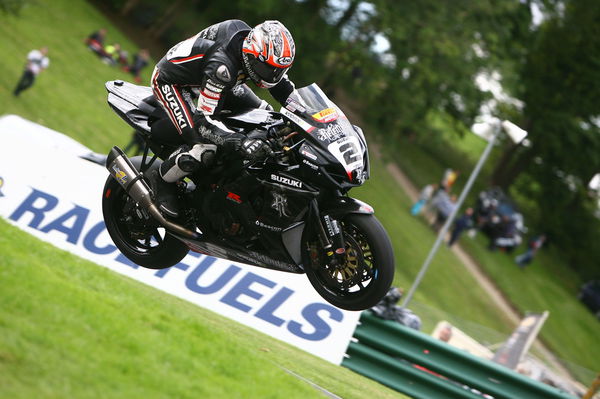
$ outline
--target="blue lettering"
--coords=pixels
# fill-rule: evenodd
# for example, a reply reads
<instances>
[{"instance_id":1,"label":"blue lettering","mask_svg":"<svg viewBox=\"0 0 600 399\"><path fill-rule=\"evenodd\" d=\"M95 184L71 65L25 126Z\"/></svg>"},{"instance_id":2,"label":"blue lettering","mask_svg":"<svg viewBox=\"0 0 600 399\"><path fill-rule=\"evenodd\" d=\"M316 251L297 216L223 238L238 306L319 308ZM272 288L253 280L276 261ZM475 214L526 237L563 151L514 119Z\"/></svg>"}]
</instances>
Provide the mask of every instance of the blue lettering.
<instances>
[{"instance_id":1,"label":"blue lettering","mask_svg":"<svg viewBox=\"0 0 600 399\"><path fill-rule=\"evenodd\" d=\"M116 250L116 246L109 244L103 247L98 247L95 242L98 237L102 232L106 230L105 224L102 220L89 230L89 231L84 238L83 242L83 246L89 251L95 254L104 255L114 252Z\"/></svg>"},{"instance_id":2,"label":"blue lettering","mask_svg":"<svg viewBox=\"0 0 600 399\"><path fill-rule=\"evenodd\" d=\"M89 210L80 206L75 205L73 209L63 215L39 230L42 232L47 233L54 229L67 235L67 241L71 243L76 244L83 229L86 220L89 214ZM75 217L72 227L67 227L64 223Z\"/></svg>"},{"instance_id":3,"label":"blue lettering","mask_svg":"<svg viewBox=\"0 0 600 399\"><path fill-rule=\"evenodd\" d=\"M44 214L54 208L55 208L58 203L58 199L55 197L33 188L33 191L9 217L11 220L16 221L22 217L25 213L29 212L33 214L33 219L30 221L29 226L37 229L44 218ZM38 199L45 201L43 204L38 204L38 208L33 205Z\"/></svg>"},{"instance_id":4,"label":"blue lettering","mask_svg":"<svg viewBox=\"0 0 600 399\"><path fill-rule=\"evenodd\" d=\"M199 294L212 294L218 291L238 273L241 269L239 266L232 265L222 274L217 279L217 280L210 285L202 287L198 284L198 280L209 268L216 260L215 258L207 256L188 276L185 283L187 288Z\"/></svg>"},{"instance_id":5,"label":"blue lettering","mask_svg":"<svg viewBox=\"0 0 600 399\"><path fill-rule=\"evenodd\" d=\"M314 332L310 333L307 333L302 330L303 325L293 320L288 323L288 330L295 335L301 338L312 341L317 341L325 339L331 332L331 327L323 319L319 317L319 311L324 310L328 312L330 320L338 321L342 321L343 317L343 313L338 309L329 305L321 303L311 303L302 310L303 317L314 327Z\"/></svg>"},{"instance_id":6,"label":"blue lettering","mask_svg":"<svg viewBox=\"0 0 600 399\"><path fill-rule=\"evenodd\" d=\"M255 313L255 316L259 318L277 326L280 326L286 321L274 315L274 313L294 292L293 290L283 287L263 306Z\"/></svg>"},{"instance_id":7,"label":"blue lettering","mask_svg":"<svg viewBox=\"0 0 600 399\"><path fill-rule=\"evenodd\" d=\"M253 283L258 283L266 286L270 288L274 287L277 284L254 273L247 273L229 292L224 295L220 301L247 313L251 308L250 306L238 301L238 297L245 295L255 299L260 299L263 295L256 291L251 290L250 287Z\"/></svg>"}]
</instances>

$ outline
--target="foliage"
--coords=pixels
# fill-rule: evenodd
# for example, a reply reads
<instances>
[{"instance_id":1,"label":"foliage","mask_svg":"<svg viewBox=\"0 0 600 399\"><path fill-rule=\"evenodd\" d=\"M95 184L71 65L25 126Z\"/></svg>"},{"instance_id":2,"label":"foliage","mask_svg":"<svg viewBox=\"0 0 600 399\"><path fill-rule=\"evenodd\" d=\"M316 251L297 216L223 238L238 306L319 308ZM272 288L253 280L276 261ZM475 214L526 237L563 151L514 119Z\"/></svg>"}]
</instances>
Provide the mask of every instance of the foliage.
<instances>
[{"instance_id":1,"label":"foliage","mask_svg":"<svg viewBox=\"0 0 600 399\"><path fill-rule=\"evenodd\" d=\"M9 14L18 15L23 7L24 7L28 0L0 0L0 13L4 13Z\"/></svg>"},{"instance_id":2,"label":"foliage","mask_svg":"<svg viewBox=\"0 0 600 399\"><path fill-rule=\"evenodd\" d=\"M518 2L484 1L477 2L463 1L444 2L434 1L412 1L394 2L382 0L376 2L378 13L373 19L374 29L383 33L390 40L391 50L395 63L384 71L382 89L375 99L377 106L383 106L379 113L379 124L392 134L405 133L418 134L428 130L427 114L442 112L450 116L458 126L470 126L477 115L482 103L490 97L476 87L475 78L480 72L501 67L498 62L502 48L508 42L515 39L516 24L529 16L528 8Z\"/></svg>"},{"instance_id":3,"label":"foliage","mask_svg":"<svg viewBox=\"0 0 600 399\"><path fill-rule=\"evenodd\" d=\"M563 13L542 23L530 47L521 73L522 97L526 105L523 114L524 127L528 130L532 146L516 152L506 168L505 185L517 180L515 190L527 192L538 208L537 228L548 233L557 245L565 250L570 264L589 279L598 273L597 262L600 257L600 248L596 245L600 240L600 221L592 216L593 203L587 193L587 184L600 169L600 55L600 3L592 0L566 1ZM531 180L538 183L532 191ZM519 174L527 175L517 181Z\"/></svg>"}]
</instances>

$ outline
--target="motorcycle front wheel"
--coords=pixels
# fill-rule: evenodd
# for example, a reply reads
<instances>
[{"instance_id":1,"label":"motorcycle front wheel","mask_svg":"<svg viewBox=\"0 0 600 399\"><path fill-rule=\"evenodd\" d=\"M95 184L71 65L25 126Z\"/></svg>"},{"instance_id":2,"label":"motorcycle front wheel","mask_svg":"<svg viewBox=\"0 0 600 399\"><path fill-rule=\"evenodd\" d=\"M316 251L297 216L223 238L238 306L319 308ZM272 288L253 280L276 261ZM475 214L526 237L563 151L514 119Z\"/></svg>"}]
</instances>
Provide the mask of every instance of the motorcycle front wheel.
<instances>
[{"instance_id":1,"label":"motorcycle front wheel","mask_svg":"<svg viewBox=\"0 0 600 399\"><path fill-rule=\"evenodd\" d=\"M384 228L374 215L356 214L348 214L341 221L345 244L345 254L340 259L329 256L323 248L314 229L306 229L302 240L303 250L303 265L308 278L315 289L323 298L333 305L342 309L355 311L367 309L377 304L386 294L392 283L395 270L393 249L387 233Z\"/></svg>"},{"instance_id":2,"label":"motorcycle front wheel","mask_svg":"<svg viewBox=\"0 0 600 399\"><path fill-rule=\"evenodd\" d=\"M184 258L190 249L186 245L168 233L137 204L113 178L109 177L106 182L103 193L102 207L105 224L108 232L117 248L130 260L136 264L151 269L161 269L170 267L176 264Z\"/></svg>"}]
</instances>

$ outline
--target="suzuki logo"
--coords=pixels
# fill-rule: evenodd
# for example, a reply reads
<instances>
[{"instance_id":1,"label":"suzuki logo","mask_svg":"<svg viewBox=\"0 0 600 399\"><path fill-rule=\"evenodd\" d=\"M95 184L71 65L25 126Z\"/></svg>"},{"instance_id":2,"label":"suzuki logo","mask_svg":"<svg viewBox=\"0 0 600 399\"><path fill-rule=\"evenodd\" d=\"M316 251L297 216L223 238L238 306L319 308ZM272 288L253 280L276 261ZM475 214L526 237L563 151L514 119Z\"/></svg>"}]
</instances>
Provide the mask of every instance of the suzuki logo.
<instances>
[{"instance_id":1,"label":"suzuki logo","mask_svg":"<svg viewBox=\"0 0 600 399\"><path fill-rule=\"evenodd\" d=\"M271 174L271 180L284 184L288 186L299 188L302 188L302 182L290 178L277 175L273 174Z\"/></svg>"},{"instance_id":2,"label":"suzuki logo","mask_svg":"<svg viewBox=\"0 0 600 399\"><path fill-rule=\"evenodd\" d=\"M174 95L169 86L164 85L162 88L163 93L165 94L165 98L169 106L173 113L178 124L181 129L188 127L188 125L185 119L181 108L174 97Z\"/></svg>"}]
</instances>

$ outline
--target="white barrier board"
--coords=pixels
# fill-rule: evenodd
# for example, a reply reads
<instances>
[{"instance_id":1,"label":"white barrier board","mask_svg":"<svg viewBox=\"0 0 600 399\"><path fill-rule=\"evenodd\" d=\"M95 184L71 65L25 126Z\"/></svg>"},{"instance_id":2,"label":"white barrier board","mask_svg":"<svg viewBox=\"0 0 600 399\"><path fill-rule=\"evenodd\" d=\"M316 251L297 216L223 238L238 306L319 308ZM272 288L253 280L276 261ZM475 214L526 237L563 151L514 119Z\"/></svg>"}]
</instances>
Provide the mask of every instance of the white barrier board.
<instances>
[{"instance_id":1,"label":"white barrier board","mask_svg":"<svg viewBox=\"0 0 600 399\"><path fill-rule=\"evenodd\" d=\"M59 133L13 115L0 117L0 215L29 233L60 248L164 291L216 312L293 345L333 363L340 364L359 318L360 312L343 311L325 302L314 290L305 276L263 269L190 252L178 265L162 270L148 270L133 264L123 256L113 244L107 232L102 218L101 203L102 190L108 173L104 167L78 157L91 151L77 142Z\"/></svg>"}]
</instances>

